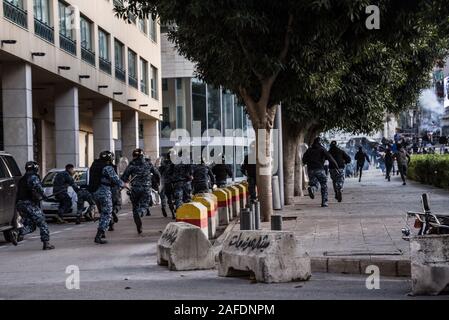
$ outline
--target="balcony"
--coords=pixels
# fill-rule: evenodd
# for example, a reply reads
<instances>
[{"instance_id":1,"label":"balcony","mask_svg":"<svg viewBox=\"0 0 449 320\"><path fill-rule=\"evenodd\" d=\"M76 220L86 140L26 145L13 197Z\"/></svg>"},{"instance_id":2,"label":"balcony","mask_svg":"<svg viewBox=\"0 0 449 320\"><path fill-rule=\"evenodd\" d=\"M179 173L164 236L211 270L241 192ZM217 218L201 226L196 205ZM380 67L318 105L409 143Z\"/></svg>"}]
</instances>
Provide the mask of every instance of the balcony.
<instances>
[{"instance_id":1,"label":"balcony","mask_svg":"<svg viewBox=\"0 0 449 320\"><path fill-rule=\"evenodd\" d=\"M81 47L81 52L82 60L83 60L88 63L94 66L95 66L95 53L89 49Z\"/></svg>"},{"instance_id":2,"label":"balcony","mask_svg":"<svg viewBox=\"0 0 449 320\"><path fill-rule=\"evenodd\" d=\"M35 33L36 35L49 42L54 43L54 28L43 22L37 19L34 19Z\"/></svg>"},{"instance_id":3,"label":"balcony","mask_svg":"<svg viewBox=\"0 0 449 320\"><path fill-rule=\"evenodd\" d=\"M118 81L119 80L123 82L126 82L126 71L118 67L115 67L115 77Z\"/></svg>"},{"instance_id":4,"label":"balcony","mask_svg":"<svg viewBox=\"0 0 449 320\"><path fill-rule=\"evenodd\" d=\"M111 70L112 67L111 62L106 59L99 57L99 66L100 70L101 70L109 74L111 74L112 71Z\"/></svg>"},{"instance_id":5,"label":"balcony","mask_svg":"<svg viewBox=\"0 0 449 320\"><path fill-rule=\"evenodd\" d=\"M28 28L27 19L27 12L20 8L5 0L4 0L3 5L4 17L14 23L22 27L27 29Z\"/></svg>"},{"instance_id":6,"label":"balcony","mask_svg":"<svg viewBox=\"0 0 449 320\"><path fill-rule=\"evenodd\" d=\"M61 34L60 35L60 48L65 51L75 56L76 56L76 41L73 40Z\"/></svg>"},{"instance_id":7,"label":"balcony","mask_svg":"<svg viewBox=\"0 0 449 320\"><path fill-rule=\"evenodd\" d=\"M130 74L128 78L129 84L129 85L137 89L138 89L138 80L136 79L137 78L131 75Z\"/></svg>"}]
</instances>

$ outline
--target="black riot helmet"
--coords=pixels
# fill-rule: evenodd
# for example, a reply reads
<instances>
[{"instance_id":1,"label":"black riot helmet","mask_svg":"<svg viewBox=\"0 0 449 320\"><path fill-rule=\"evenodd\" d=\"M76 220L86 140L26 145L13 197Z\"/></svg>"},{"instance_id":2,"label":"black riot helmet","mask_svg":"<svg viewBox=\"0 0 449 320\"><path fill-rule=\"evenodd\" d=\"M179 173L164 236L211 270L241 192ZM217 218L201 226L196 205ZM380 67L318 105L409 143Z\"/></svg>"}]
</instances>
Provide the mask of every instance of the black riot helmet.
<instances>
[{"instance_id":1,"label":"black riot helmet","mask_svg":"<svg viewBox=\"0 0 449 320\"><path fill-rule=\"evenodd\" d=\"M99 159L104 161L107 162L112 163L114 159L114 153L113 153L109 151L104 151L100 153L99 158Z\"/></svg>"},{"instance_id":2,"label":"black riot helmet","mask_svg":"<svg viewBox=\"0 0 449 320\"><path fill-rule=\"evenodd\" d=\"M37 173L39 170L39 166L37 162L33 161L30 161L26 163L25 168L26 172L32 172Z\"/></svg>"},{"instance_id":3,"label":"black riot helmet","mask_svg":"<svg viewBox=\"0 0 449 320\"><path fill-rule=\"evenodd\" d=\"M135 159L140 158L145 156L143 155L145 155L143 150L140 148L138 148L134 150L132 154L133 158Z\"/></svg>"}]
</instances>

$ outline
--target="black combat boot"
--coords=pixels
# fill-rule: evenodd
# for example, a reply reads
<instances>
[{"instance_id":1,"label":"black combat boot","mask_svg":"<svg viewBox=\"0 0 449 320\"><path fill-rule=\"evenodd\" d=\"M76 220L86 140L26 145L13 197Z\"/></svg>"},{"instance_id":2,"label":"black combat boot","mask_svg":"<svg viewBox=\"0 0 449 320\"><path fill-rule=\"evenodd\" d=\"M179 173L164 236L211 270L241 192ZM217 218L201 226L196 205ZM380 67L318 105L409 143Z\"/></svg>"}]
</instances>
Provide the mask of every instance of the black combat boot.
<instances>
[{"instance_id":1,"label":"black combat boot","mask_svg":"<svg viewBox=\"0 0 449 320\"><path fill-rule=\"evenodd\" d=\"M165 217L167 217L167 213L165 207L163 207L161 208L163 217L167 218Z\"/></svg>"},{"instance_id":2,"label":"black combat boot","mask_svg":"<svg viewBox=\"0 0 449 320\"><path fill-rule=\"evenodd\" d=\"M147 209L146 217L147 216L151 216L151 214L150 209Z\"/></svg>"},{"instance_id":3,"label":"black combat boot","mask_svg":"<svg viewBox=\"0 0 449 320\"><path fill-rule=\"evenodd\" d=\"M81 218L79 215L76 219L76 223L75 221L76 225L80 225L81 223Z\"/></svg>"},{"instance_id":4,"label":"black combat boot","mask_svg":"<svg viewBox=\"0 0 449 320\"><path fill-rule=\"evenodd\" d=\"M115 230L114 227L114 223L110 223L109 226L108 231L114 231Z\"/></svg>"},{"instance_id":5,"label":"black combat boot","mask_svg":"<svg viewBox=\"0 0 449 320\"><path fill-rule=\"evenodd\" d=\"M44 241L43 244L43 250L51 250L55 249L55 246L51 245L49 241Z\"/></svg>"},{"instance_id":6,"label":"black combat boot","mask_svg":"<svg viewBox=\"0 0 449 320\"><path fill-rule=\"evenodd\" d=\"M142 232L142 224L141 217L139 215L135 215L133 216L134 220L134 221L136 225L136 227L138 234L141 234Z\"/></svg>"},{"instance_id":7,"label":"black combat boot","mask_svg":"<svg viewBox=\"0 0 449 320\"><path fill-rule=\"evenodd\" d=\"M94 242L98 244L106 244L107 242L107 241L102 239L102 237L104 234L104 232L100 229L98 229L97 232Z\"/></svg>"}]
</instances>

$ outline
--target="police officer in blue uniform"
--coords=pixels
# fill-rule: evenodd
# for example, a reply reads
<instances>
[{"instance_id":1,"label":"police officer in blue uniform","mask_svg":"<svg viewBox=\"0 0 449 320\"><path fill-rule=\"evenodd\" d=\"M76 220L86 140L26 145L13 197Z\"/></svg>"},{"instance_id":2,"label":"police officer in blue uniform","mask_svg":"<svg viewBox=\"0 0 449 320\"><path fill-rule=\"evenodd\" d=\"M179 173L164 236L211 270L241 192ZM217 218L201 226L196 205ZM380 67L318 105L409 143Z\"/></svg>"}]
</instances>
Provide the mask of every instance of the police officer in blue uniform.
<instances>
[{"instance_id":1,"label":"police officer in blue uniform","mask_svg":"<svg viewBox=\"0 0 449 320\"><path fill-rule=\"evenodd\" d=\"M41 200L45 198L44 191L40 178L38 174L39 168L38 163L31 161L26 163L25 167L26 173L19 181L16 199L16 208L23 218L23 223L24 227L19 231L19 237L22 237L29 233L33 232L36 228L36 225L40 230L40 237L43 244L43 250L51 250L55 248L54 246L50 244L50 232L40 205Z\"/></svg>"},{"instance_id":2,"label":"police officer in blue uniform","mask_svg":"<svg viewBox=\"0 0 449 320\"><path fill-rule=\"evenodd\" d=\"M79 192L79 187L75 183L73 176L75 172L73 164L67 164L64 171L58 172L55 177L53 183L53 193L56 199L59 203L58 214L58 223L66 223L63 219L64 214L69 213L72 207L72 199L68 193L68 188L69 186L73 188L75 192ZM76 220L76 224L80 224L80 216L78 216Z\"/></svg>"}]
</instances>

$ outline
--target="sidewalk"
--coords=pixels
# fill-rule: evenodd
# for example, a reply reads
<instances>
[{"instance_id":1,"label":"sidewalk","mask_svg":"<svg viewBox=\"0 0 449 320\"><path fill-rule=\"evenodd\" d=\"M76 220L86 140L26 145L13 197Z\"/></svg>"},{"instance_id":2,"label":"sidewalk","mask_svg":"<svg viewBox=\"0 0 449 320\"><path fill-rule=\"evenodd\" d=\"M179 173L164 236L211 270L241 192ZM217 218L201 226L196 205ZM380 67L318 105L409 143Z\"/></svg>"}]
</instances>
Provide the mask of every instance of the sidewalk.
<instances>
[{"instance_id":1,"label":"sidewalk","mask_svg":"<svg viewBox=\"0 0 449 320\"><path fill-rule=\"evenodd\" d=\"M391 182L386 181L380 171L370 171L365 173L360 184L356 178L346 179L343 202L339 203L335 200L331 182L329 182L329 208L321 208L319 192L313 201L309 197L297 198L294 205L286 207L282 212L276 212L284 215L283 230L295 232L300 248L309 254L312 258L313 271L320 272L364 274L367 266L373 264L379 266L382 275L389 276L410 276L409 243L403 240L401 230L405 225L405 212L409 210L421 211L420 197L422 193L429 193L431 209L436 212L444 212L449 211L449 192L444 190L409 181L407 186L403 186L400 177L394 176ZM270 224L262 223L262 229L270 229ZM236 223L234 230L240 227Z\"/></svg>"}]
</instances>

